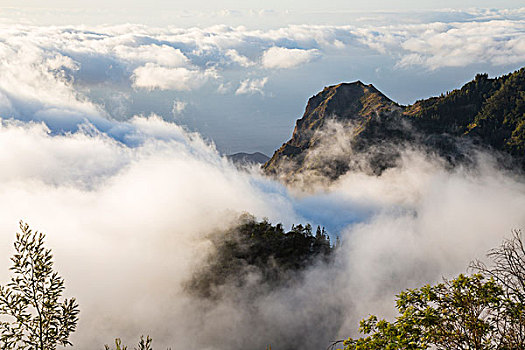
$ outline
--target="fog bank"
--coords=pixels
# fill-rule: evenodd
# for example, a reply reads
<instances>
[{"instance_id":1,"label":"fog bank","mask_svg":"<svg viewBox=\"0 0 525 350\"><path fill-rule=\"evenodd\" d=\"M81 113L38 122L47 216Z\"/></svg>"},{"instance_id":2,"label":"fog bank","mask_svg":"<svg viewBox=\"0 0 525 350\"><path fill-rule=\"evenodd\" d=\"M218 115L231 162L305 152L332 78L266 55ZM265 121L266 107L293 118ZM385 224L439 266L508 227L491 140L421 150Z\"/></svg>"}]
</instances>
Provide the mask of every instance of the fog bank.
<instances>
[{"instance_id":1,"label":"fog bank","mask_svg":"<svg viewBox=\"0 0 525 350\"><path fill-rule=\"evenodd\" d=\"M482 257L514 228L524 227L525 184L522 178L499 170L488 154L479 154L477 167L446 170L440 160L415 150L404 151L398 167L387 170L379 177L351 171L329 186L324 185L313 191L288 190L282 185L262 176L257 170L241 171L220 156L212 144L176 125L152 116L138 117L117 127L127 130L126 137L138 140L134 146L128 146L85 125L76 133L53 135L44 124L2 120L0 131L1 156L0 193L0 225L1 281L7 281L9 261L18 220L26 220L33 228L47 233L47 245L55 254L56 268L66 280L66 294L77 297L81 310L78 330L71 339L77 349L100 347L118 337L131 344L142 334L151 334L157 347L219 349L263 348L270 343L275 350L301 346L307 349L317 349L328 345L329 341L355 334L359 320L369 313L392 315L393 295L406 288L450 277L465 270L470 260ZM331 235L340 234L343 243L332 266L314 266L295 284L251 298L248 290L232 289L223 299L213 302L189 296L182 287L210 250L207 234L232 224L238 214L246 211L272 222L321 224L329 227Z\"/></svg>"}]
</instances>

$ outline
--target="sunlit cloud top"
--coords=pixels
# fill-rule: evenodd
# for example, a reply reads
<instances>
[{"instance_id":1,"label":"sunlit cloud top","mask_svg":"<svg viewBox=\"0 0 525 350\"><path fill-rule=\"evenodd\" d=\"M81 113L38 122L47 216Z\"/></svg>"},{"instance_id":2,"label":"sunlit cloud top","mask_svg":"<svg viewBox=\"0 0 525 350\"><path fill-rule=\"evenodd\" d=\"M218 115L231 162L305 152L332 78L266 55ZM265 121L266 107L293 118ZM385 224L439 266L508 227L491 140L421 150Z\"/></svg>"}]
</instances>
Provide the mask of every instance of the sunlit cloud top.
<instances>
[{"instance_id":1,"label":"sunlit cloud top","mask_svg":"<svg viewBox=\"0 0 525 350\"><path fill-rule=\"evenodd\" d=\"M87 121L102 131L116 132L110 120L127 120L138 114L147 115L154 112L167 120L175 120L213 139L222 151L259 150L270 154L287 137L307 98L327 84L351 80L368 80L378 86L390 83L394 91L383 91L395 99L399 94L401 103L408 103L406 95L412 99L429 97L421 94L427 86L441 92L438 84L428 84L428 77L407 86L400 86L396 75L402 75L405 83L419 74L436 75L441 80L448 75L454 80L445 89L450 89L461 81L452 69L460 69L468 80L481 69L502 73L519 67L525 60L525 8L509 9L436 10L422 11L416 16L411 12L357 14L345 24L291 24L268 28L239 25L201 25L197 16L189 16L195 26L130 24L90 25L81 24L49 26L28 23L24 17L13 17L18 9L3 9L0 13L0 88L0 113L2 117L45 122L54 131L70 131ZM241 18L248 13L261 19L279 17L287 12L254 12L239 9ZM250 134L245 140L231 141L233 134ZM232 12L225 12L216 19L231 16ZM407 87L420 95L410 96ZM254 129L264 133L254 138ZM270 106L280 106L277 111Z\"/></svg>"}]
</instances>

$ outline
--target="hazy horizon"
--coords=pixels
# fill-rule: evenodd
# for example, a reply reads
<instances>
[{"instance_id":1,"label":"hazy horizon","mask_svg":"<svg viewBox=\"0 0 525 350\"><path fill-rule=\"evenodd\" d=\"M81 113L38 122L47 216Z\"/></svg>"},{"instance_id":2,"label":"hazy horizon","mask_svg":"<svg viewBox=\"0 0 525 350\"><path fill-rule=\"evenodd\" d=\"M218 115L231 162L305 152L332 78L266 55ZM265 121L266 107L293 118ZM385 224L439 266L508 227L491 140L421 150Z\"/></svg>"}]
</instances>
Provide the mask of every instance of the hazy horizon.
<instances>
[{"instance_id":1,"label":"hazy horizon","mask_svg":"<svg viewBox=\"0 0 525 350\"><path fill-rule=\"evenodd\" d=\"M249 152L259 151L269 155L290 137L296 120L301 117L308 99L326 86L359 80L373 85L397 103L406 104L460 87L480 72L496 77L519 68L525 60L524 39L525 8L512 9L512 1L495 9L469 8L445 9L432 5L428 10L388 12L359 10L348 16L344 5L339 13L316 5L326 16L308 12L306 3L292 10L283 9L264 11L246 9L235 11L204 11L195 4L183 9L169 8L177 13L172 22L162 22L163 17L149 16L148 11L138 10L135 23L152 21L146 24L120 24L115 11L108 8L113 2L93 11L75 10L74 4L67 8L30 11L20 7L0 10L0 38L3 42L5 103L0 105L3 118L32 119L43 120L55 131L73 130L76 122L60 123L55 119L43 116L42 110L63 108L56 104L57 96L39 97L41 107L33 106L30 111L18 105L22 100L11 92L11 84L34 84L59 78L57 92L67 90L79 99L93 104L90 121L96 125L104 120L124 121L136 115L159 114L164 120L183 125L214 142L222 153ZM51 76L28 77L29 66L46 63ZM20 70L6 72L13 61ZM52 2L45 5L50 7L61 2ZM168 10L165 19L172 18Z\"/></svg>"}]
</instances>

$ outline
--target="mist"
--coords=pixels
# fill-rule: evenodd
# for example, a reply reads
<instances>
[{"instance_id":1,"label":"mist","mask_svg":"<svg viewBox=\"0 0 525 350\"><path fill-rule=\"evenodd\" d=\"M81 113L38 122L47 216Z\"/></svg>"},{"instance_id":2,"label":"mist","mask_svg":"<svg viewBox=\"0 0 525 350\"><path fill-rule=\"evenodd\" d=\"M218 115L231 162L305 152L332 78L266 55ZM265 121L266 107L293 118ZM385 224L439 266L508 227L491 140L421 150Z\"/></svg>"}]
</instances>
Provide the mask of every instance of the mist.
<instances>
[{"instance_id":1,"label":"mist","mask_svg":"<svg viewBox=\"0 0 525 350\"><path fill-rule=\"evenodd\" d=\"M403 151L397 167L386 170L379 176L353 170L331 183L325 181L313 189L289 188L262 175L258 169L240 170L220 155L212 144L198 135L154 115L113 126L126 130L126 138L137 140L131 147L85 125L78 132L56 135L43 123L2 120L0 134L1 155L0 194L0 225L1 281L7 282L9 261L18 221L23 218L32 228L47 233L47 245L54 253L57 269L65 279L67 296L76 296L81 308L78 330L71 339L77 349L100 347L118 337L132 345L142 333L152 335L155 347L219 349L264 348L269 345L276 349L299 347L314 349L326 347L330 341L355 335L359 320L370 313L393 316L393 296L406 288L437 281L464 271L472 259L481 258L515 228L524 227L525 184L522 177L499 169L491 154L477 153L477 166L447 168L439 158L415 149ZM184 284L211 253L209 234L232 225L243 211L288 227L293 223L310 223L327 227L333 239L338 234L342 240L333 264L317 264L305 271L295 283L269 290L258 284L257 275L249 288L240 289L230 285L220 299L212 301L192 296L183 289ZM253 290L262 289L254 298Z\"/></svg>"}]
</instances>

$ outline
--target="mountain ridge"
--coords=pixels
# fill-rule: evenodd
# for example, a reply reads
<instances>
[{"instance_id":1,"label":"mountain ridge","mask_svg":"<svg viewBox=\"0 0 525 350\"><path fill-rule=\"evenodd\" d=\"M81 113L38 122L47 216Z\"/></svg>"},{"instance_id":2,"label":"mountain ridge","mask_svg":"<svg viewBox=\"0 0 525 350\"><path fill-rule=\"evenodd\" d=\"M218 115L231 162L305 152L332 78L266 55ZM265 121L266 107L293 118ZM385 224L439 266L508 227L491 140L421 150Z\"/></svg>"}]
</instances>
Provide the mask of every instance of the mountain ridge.
<instances>
[{"instance_id":1,"label":"mountain ridge","mask_svg":"<svg viewBox=\"0 0 525 350\"><path fill-rule=\"evenodd\" d=\"M249 153L243 152L239 152L225 156L235 164L241 165L258 164L264 164L271 158L266 155L260 152Z\"/></svg>"},{"instance_id":2,"label":"mountain ridge","mask_svg":"<svg viewBox=\"0 0 525 350\"><path fill-rule=\"evenodd\" d=\"M525 167L525 67L514 72L495 78L489 78L487 74L479 74L464 86L437 97L419 100L411 105L403 106L390 99L371 84L365 84L360 81L339 84L327 87L309 99L303 115L296 123L291 139L283 144L263 166L263 170L270 175L279 175L285 178L302 171L311 170L322 172L331 179L335 179L354 166L364 166L354 161L366 152L369 170L379 175L384 169L394 166L399 152L392 145L405 143L424 147L448 160L451 166L469 158L469 147L460 146L461 141L508 155L523 168ZM314 163L307 154L320 145L322 130L331 122L342 123L351 126L347 139L349 151L336 159L328 152L319 151Z\"/></svg>"}]
</instances>

